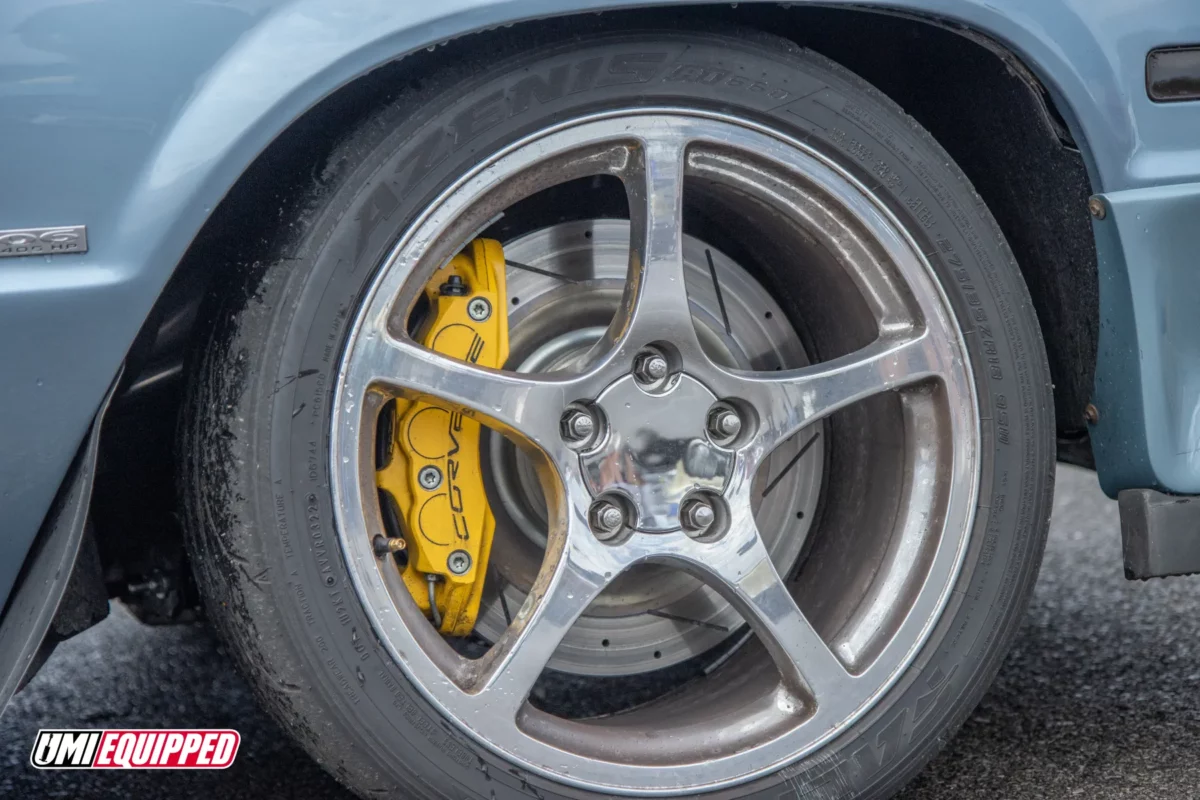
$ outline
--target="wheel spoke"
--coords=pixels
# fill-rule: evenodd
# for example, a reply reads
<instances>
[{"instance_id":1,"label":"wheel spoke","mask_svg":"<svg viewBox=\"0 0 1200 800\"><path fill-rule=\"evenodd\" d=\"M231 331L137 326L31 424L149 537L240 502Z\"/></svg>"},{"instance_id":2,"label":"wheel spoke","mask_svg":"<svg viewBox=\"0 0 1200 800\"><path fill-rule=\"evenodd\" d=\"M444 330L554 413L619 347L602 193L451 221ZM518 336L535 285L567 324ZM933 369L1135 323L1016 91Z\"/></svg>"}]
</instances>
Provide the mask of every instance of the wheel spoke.
<instances>
[{"instance_id":1,"label":"wheel spoke","mask_svg":"<svg viewBox=\"0 0 1200 800\"><path fill-rule=\"evenodd\" d=\"M471 690L481 713L505 714L511 719L519 712L535 683L565 635L579 617L622 568L598 543L581 539L589 533L582 529L573 545L569 535L555 562L544 565L527 598L506 633L481 660ZM548 558L554 549L552 537Z\"/></svg>"},{"instance_id":2,"label":"wheel spoke","mask_svg":"<svg viewBox=\"0 0 1200 800\"><path fill-rule=\"evenodd\" d=\"M776 662L786 682L794 685L797 680L817 702L844 688L851 679L850 675L800 610L775 569L763 547L759 544L762 558L734 583L741 612Z\"/></svg>"},{"instance_id":3,"label":"wheel spoke","mask_svg":"<svg viewBox=\"0 0 1200 800\"><path fill-rule=\"evenodd\" d=\"M631 146L630 163L622 173L630 211L630 247L628 279L622 303L605 336L592 353L619 353L622 360L651 342L669 342L686 358L702 356L686 291L682 238L683 184L687 138L669 127Z\"/></svg>"},{"instance_id":4,"label":"wheel spoke","mask_svg":"<svg viewBox=\"0 0 1200 800\"><path fill-rule=\"evenodd\" d=\"M456 409L467 415L485 417L489 425L505 432L514 433L550 452L559 445L558 424L560 414L569 401L573 382L566 376L518 374L482 367L437 353L415 344L386 334L376 335L372 348L361 357L372 366L367 385L381 385L404 391Z\"/></svg>"},{"instance_id":5,"label":"wheel spoke","mask_svg":"<svg viewBox=\"0 0 1200 800\"><path fill-rule=\"evenodd\" d=\"M845 690L854 679L800 610L774 566L749 512L738 513L733 526L724 539L716 543L698 544L681 540L673 559L681 562L683 567L707 582L731 602L755 632L775 662L788 690L809 696L818 703Z\"/></svg>"},{"instance_id":6,"label":"wheel spoke","mask_svg":"<svg viewBox=\"0 0 1200 800\"><path fill-rule=\"evenodd\" d=\"M753 403L761 417L756 463L805 426L870 396L916 384L943 373L937 349L926 331L917 335L899 338L883 337L866 347L847 355L811 366L772 373L741 373L720 388L730 396L741 397Z\"/></svg>"}]
</instances>

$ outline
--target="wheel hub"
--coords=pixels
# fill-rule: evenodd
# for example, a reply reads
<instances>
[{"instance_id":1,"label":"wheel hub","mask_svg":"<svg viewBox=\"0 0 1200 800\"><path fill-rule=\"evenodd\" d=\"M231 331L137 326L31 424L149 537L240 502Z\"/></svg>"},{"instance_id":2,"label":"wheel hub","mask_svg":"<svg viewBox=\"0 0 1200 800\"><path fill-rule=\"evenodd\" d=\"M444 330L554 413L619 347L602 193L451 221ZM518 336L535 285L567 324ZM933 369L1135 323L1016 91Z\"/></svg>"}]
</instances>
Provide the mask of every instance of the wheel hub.
<instances>
[{"instance_id":1,"label":"wheel hub","mask_svg":"<svg viewBox=\"0 0 1200 800\"><path fill-rule=\"evenodd\" d=\"M596 219L555 224L506 243L512 351L509 367L520 373L550 374L569 370L598 343L618 306L628 264L630 231L626 220ZM554 670L575 675L630 676L672 667L711 651L719 659L719 645L740 632L741 619L725 598L692 576L665 566L646 564L620 576L567 633L548 665ZM806 354L780 305L741 265L695 238L684 235L689 293L706 346L733 367L795 367L809 363ZM527 597L546 549L546 510L535 464L504 437L492 436L487 448L492 508L499 514L492 563L496 578L486 593L476 630L485 640L497 641ZM781 571L790 571L799 557L818 498L823 462L823 440L817 439L798 462L794 460L806 443L797 438L773 454L764 473L777 482L768 495L759 490L755 514L772 557ZM629 374L637 372L640 352L630 356ZM579 453L600 445L595 437ZM537 272L512 266L513 262L534 267ZM704 436L695 424L687 435ZM605 396L605 389L585 401ZM720 445L727 441L710 435Z\"/></svg>"},{"instance_id":2,"label":"wheel hub","mask_svg":"<svg viewBox=\"0 0 1200 800\"><path fill-rule=\"evenodd\" d=\"M647 389L633 374L615 381L598 398L597 405L606 430L593 449L579 455L585 479L592 495L617 494L629 502L635 514L629 525L639 531L653 534L681 529L680 510L688 496L699 491L722 492L728 482L734 466L734 452L715 445L706 434L706 416L717 399L701 382L686 374L667 375L662 389Z\"/></svg>"}]
</instances>

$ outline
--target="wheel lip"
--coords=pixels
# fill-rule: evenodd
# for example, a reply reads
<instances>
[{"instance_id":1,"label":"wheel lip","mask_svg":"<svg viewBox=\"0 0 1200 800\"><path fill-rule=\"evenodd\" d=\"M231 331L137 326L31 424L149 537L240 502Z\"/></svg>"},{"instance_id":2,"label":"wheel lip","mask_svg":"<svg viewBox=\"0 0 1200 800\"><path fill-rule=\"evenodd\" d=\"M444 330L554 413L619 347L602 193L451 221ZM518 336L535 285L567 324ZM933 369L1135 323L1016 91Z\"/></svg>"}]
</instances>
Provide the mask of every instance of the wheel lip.
<instances>
[{"instance_id":1,"label":"wheel lip","mask_svg":"<svg viewBox=\"0 0 1200 800\"><path fill-rule=\"evenodd\" d=\"M614 109L573 118L539 130L504 147L460 176L422 210L382 261L355 314L338 367L330 431L331 486L338 537L357 596L385 648L425 699L472 739L501 758L551 780L582 789L628 796L670 796L682 791L707 792L744 784L772 773L819 750L864 716L905 675L941 620L958 581L976 526L982 468L980 459L981 435L977 381L973 360L949 298L928 257L892 211L859 178L815 148L776 129L735 115L689 108L660 106ZM355 431L367 407L366 397L358 407L344 403L350 355L385 280L414 236L447 201L495 162L544 138L575 127L617 118L655 116L707 120L749 130L777 141L825 167L868 202L918 262L938 301L938 310L951 318L947 326L955 335L953 344L962 356L962 388L968 393L970 447L953 446L952 472L959 477L959 454L965 455L970 465L960 476L971 479L967 487L956 487L948 501L948 510L957 505L966 511L953 555L945 555L946 536L937 541L932 563L952 558L942 587L916 638L887 678L857 710L798 751L789 752L753 770L707 782L644 787L598 782L570 773L557 772L499 746L447 708L419 676L393 641L390 629L398 627L414 637L394 604L380 608L364 599L367 591L387 588L378 582L378 564L371 551L363 516L355 517L356 526L347 525L343 474L351 471L351 495L360 499L358 470L342 466L358 464L362 455L354 444L355 436L343 442L342 430ZM610 769L628 769L646 777L665 768L605 762L571 752L570 757ZM679 772L745 755L741 754L674 766L666 771ZM538 743L562 761L563 752L536 738ZM422 651L431 668L444 677L445 673ZM771 739L763 747L777 746L779 739ZM407 278L398 287L400 297ZM422 649L419 637L411 640Z\"/></svg>"}]
</instances>

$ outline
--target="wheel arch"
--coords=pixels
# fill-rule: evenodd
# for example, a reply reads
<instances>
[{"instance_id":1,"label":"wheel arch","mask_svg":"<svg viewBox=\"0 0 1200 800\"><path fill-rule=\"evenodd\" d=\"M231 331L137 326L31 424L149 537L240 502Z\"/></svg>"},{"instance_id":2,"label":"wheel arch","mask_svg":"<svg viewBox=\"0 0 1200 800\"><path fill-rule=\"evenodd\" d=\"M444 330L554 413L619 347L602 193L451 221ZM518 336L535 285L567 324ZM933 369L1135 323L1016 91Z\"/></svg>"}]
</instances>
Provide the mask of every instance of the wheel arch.
<instances>
[{"instance_id":1,"label":"wheel arch","mask_svg":"<svg viewBox=\"0 0 1200 800\"><path fill-rule=\"evenodd\" d=\"M145 543L177 527L170 504L152 508L128 500L155 480L173 481L176 454L169 443L178 409L184 354L205 326L197 321L200 301L214 278L230 278L225 266L268 243L272 232L305 187L322 180L322 168L348 126L400 88L419 89L421 76L466 49L485 48L494 37L527 37L531 42L588 25L652 24L685 11L697 24L738 26L782 35L831 58L872 82L932 131L966 171L1000 221L1025 272L1049 344L1060 420L1060 458L1091 465L1081 411L1090 393L1096 350L1096 256L1085 209L1089 186L1083 142L1070 108L1058 111L1051 92L1010 49L984 34L934 17L875 13L869 10L805 7L782 9L754 3L734 8L698 5L675 9L623 11L592 18L527 22L450 39L450 23L383 35L364 43L336 37L301 80L293 69L290 83L277 77L268 102L248 105L258 84L239 87L232 101L218 90L278 43L279 33L257 33L197 92L148 174L168 175L189 160L182 143L199 141L204 117L251 120L240 126L220 123L226 136L238 131L240 138L209 142L189 161L208 164L196 180L188 219L204 219L129 353L130 374L106 432L111 437L145 437L144 446L127 445L111 451L125 461L99 480L93 507L100 521L101 547L109 562L148 552ZM1028 160L1022 148L1010 148L999 158L986 146L994 139L977 140L974 129L956 126L954 103L931 102L926 90L931 75L963 75L952 87L960 103L978 96L994 97L993 124L1013 115L1042 156ZM1015 167L1038 187L1039 205L1004 193L1009 169ZM443 43L396 60L393 54L420 35L438 35ZM938 57L901 70L906 48L919 44ZM145 584L144 565L129 569L126 583ZM479 15L468 15L456 23L480 22ZM954 63L970 67L946 72ZM147 414L160 421L146 426ZM146 473L131 480L130 470ZM519 3L502 4L512 12Z\"/></svg>"}]
</instances>

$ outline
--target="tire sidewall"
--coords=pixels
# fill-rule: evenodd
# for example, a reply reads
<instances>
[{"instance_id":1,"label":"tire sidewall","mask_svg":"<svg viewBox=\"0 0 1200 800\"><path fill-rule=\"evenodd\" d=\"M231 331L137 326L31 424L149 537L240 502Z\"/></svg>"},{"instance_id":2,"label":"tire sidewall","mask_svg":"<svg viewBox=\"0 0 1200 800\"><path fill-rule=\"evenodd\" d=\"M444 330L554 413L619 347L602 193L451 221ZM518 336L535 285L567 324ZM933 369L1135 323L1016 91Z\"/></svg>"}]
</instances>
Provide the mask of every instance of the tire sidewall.
<instances>
[{"instance_id":1,"label":"tire sidewall","mask_svg":"<svg viewBox=\"0 0 1200 800\"><path fill-rule=\"evenodd\" d=\"M262 668L251 675L263 694L277 692L280 679L304 689L272 708L318 759L360 793L381 789L408 797L414 793L489 798L597 796L525 773L498 758L440 718L378 641L348 576L334 521L329 454L330 404L348 328L371 277L405 228L442 190L487 155L533 131L595 111L642 106L675 106L734 112L801 139L856 175L879 193L924 249L965 333L980 404L982 468L979 503L964 565L949 606L915 663L872 711L818 754L747 786L716 793L712 797L868 796L889 794L926 760L975 703L995 672L1033 581L1044 537L1052 456L1045 356L1020 273L980 200L938 147L894 106L842 69L773 39L747 40L704 34L622 34L602 36L507 57L481 71L467 64L447 73L443 88L418 107L396 105L342 151L355 164L297 240L293 251L266 269L255 301L265 321L241 405L263 422L252 427L256 475L245 503L250 524L241 527L248 576L269 574L269 582L243 580L243 592L265 591L274 610L254 622L264 643L250 663Z\"/></svg>"}]
</instances>

